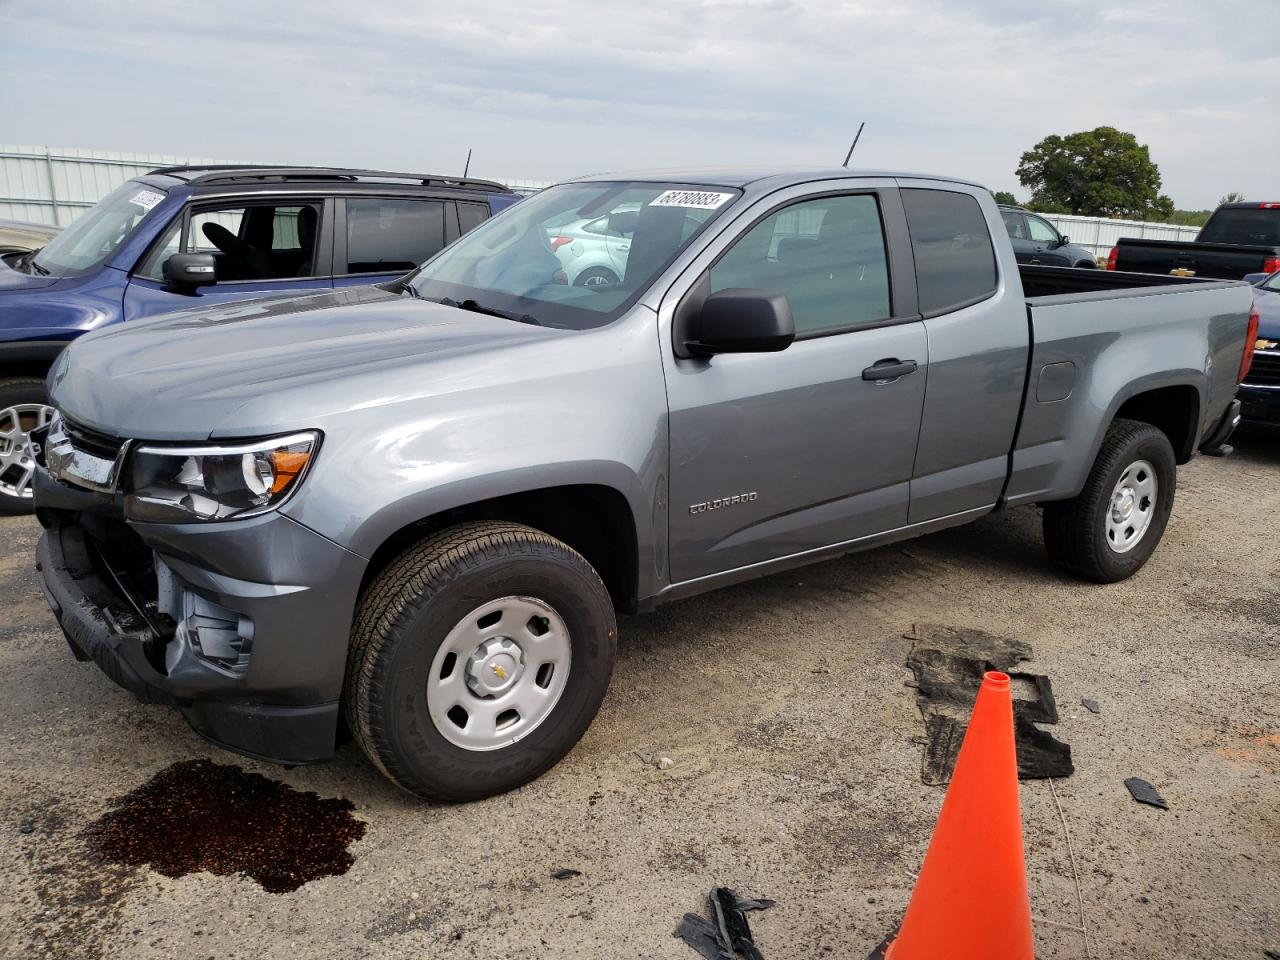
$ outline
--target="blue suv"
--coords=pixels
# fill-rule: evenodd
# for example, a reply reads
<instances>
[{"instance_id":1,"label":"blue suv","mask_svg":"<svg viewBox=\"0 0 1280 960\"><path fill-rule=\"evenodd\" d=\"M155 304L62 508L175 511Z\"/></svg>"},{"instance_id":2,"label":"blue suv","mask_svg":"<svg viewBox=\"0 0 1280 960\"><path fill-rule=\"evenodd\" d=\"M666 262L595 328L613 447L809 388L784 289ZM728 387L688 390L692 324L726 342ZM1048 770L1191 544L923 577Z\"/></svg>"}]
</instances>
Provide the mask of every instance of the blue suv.
<instances>
[{"instance_id":1,"label":"blue suv","mask_svg":"<svg viewBox=\"0 0 1280 960\"><path fill-rule=\"evenodd\" d=\"M0 513L30 513L32 465L26 449L26 434L50 417L43 380L57 355L75 337L108 324L139 319L192 306L317 291L392 280L413 269L455 239L521 197L500 184L484 180L320 167L211 167L167 167L126 182L37 251L0 257Z\"/></svg>"}]
</instances>

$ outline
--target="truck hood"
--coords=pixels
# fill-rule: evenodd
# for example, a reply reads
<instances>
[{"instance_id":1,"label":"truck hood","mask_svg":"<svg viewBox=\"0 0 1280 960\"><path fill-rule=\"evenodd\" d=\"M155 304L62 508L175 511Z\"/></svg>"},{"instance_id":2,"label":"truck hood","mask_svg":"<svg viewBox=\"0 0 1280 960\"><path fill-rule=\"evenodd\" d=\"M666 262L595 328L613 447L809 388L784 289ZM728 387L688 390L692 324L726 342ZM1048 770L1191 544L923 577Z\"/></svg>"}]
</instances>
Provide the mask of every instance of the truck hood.
<instances>
[{"instance_id":1,"label":"truck hood","mask_svg":"<svg viewBox=\"0 0 1280 960\"><path fill-rule=\"evenodd\" d=\"M364 285L312 295L201 308L115 326L80 338L63 354L51 377L52 401L69 416L87 426L109 434L138 439L194 439L298 428L298 416L322 417L357 406L387 401L390 382L405 383L406 377L395 375L404 368L433 366L446 358L470 357L563 336L566 332L473 313ZM427 371L408 379L430 391L430 377Z\"/></svg>"}]
</instances>

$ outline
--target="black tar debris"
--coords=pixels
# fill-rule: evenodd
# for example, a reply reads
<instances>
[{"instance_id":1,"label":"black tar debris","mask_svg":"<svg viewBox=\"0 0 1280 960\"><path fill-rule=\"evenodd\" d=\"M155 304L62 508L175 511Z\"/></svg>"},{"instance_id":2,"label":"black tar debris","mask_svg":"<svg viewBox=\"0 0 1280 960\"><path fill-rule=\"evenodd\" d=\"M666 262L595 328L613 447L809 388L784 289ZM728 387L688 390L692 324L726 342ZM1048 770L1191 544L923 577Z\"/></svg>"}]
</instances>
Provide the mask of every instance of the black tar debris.
<instances>
[{"instance_id":1,"label":"black tar debris","mask_svg":"<svg viewBox=\"0 0 1280 960\"><path fill-rule=\"evenodd\" d=\"M1134 777L1126 779L1124 783L1134 800L1141 803L1168 810L1169 806L1153 785L1143 779Z\"/></svg>"}]
</instances>

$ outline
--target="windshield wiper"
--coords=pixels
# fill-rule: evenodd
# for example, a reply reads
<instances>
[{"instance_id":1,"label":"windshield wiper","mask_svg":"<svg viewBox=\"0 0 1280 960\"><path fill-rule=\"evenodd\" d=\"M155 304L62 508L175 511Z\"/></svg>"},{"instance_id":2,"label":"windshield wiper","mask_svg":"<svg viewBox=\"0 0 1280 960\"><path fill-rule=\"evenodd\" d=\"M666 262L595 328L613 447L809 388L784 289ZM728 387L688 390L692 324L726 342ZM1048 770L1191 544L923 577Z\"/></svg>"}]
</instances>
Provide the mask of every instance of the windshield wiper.
<instances>
[{"instance_id":1,"label":"windshield wiper","mask_svg":"<svg viewBox=\"0 0 1280 960\"><path fill-rule=\"evenodd\" d=\"M533 325L541 325L540 321L529 314L520 314L510 311L505 311L485 306L470 298L465 299L459 302L447 297L442 297L434 301L443 305L481 314Z\"/></svg>"},{"instance_id":2,"label":"windshield wiper","mask_svg":"<svg viewBox=\"0 0 1280 960\"><path fill-rule=\"evenodd\" d=\"M16 265L20 268L26 268L28 272L34 275L49 276L51 272L41 265L35 262L34 258L39 251L33 250L17 261Z\"/></svg>"}]
</instances>

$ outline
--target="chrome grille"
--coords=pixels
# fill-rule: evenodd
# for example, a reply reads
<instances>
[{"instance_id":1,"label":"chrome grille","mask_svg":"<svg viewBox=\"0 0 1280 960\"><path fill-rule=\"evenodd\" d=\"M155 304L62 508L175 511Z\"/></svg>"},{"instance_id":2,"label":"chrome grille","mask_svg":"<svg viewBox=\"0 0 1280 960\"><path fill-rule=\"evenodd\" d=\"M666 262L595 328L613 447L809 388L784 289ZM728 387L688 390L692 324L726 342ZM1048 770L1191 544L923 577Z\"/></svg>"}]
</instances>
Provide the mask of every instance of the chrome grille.
<instances>
[{"instance_id":1,"label":"chrome grille","mask_svg":"<svg viewBox=\"0 0 1280 960\"><path fill-rule=\"evenodd\" d=\"M1244 381L1245 386L1269 386L1280 387L1280 352L1264 351L1256 351L1254 355L1251 368Z\"/></svg>"}]
</instances>

